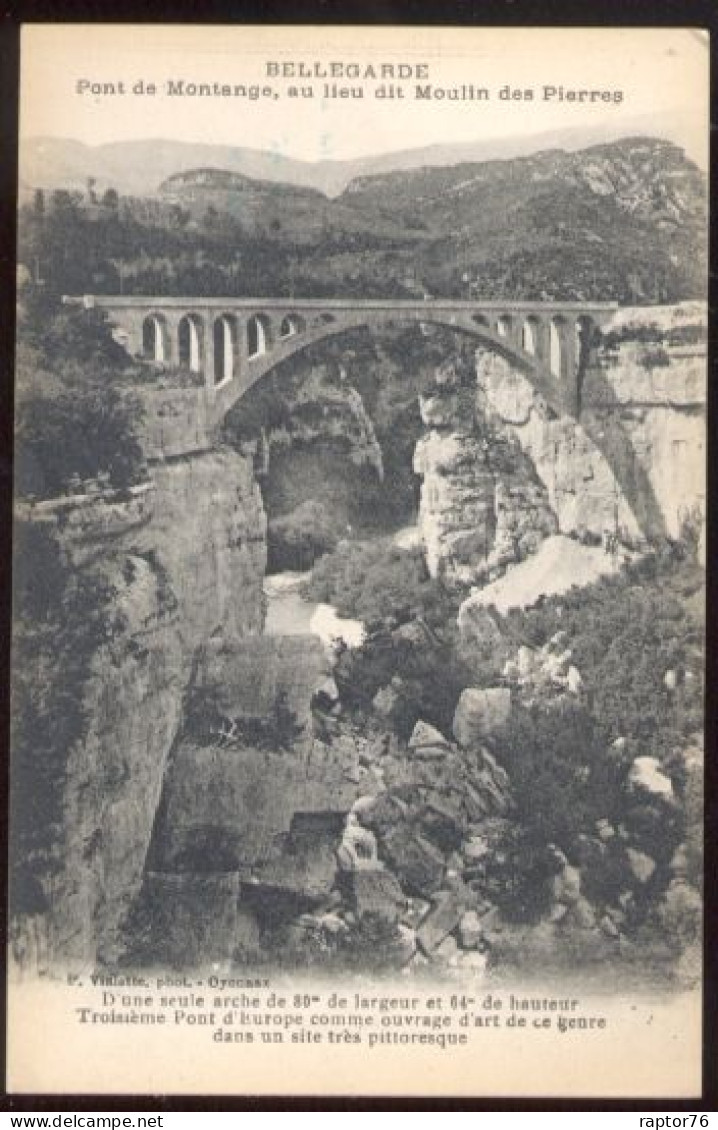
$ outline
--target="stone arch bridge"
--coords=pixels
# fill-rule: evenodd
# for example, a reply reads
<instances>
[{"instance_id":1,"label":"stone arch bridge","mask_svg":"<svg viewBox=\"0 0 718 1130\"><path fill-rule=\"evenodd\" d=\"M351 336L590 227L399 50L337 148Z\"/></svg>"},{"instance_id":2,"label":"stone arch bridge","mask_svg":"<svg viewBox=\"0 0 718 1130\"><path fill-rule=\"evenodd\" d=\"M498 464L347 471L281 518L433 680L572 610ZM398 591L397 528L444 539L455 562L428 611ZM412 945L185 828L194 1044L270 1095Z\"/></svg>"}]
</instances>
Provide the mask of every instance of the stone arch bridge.
<instances>
[{"instance_id":1,"label":"stone arch bridge","mask_svg":"<svg viewBox=\"0 0 718 1130\"><path fill-rule=\"evenodd\" d=\"M208 421L216 427L243 395L276 366L311 346L352 329L394 323L423 326L438 326L470 336L483 348L502 357L524 377L554 413L577 421L606 463L643 536L651 541L666 535L665 522L647 474L637 461L630 435L617 421L609 430L580 410L583 376L589 364L596 330L610 321L618 307L616 303L493 301L449 299L415 300L371 299L223 298L87 295L63 299L67 303L104 311L118 339L132 355L165 367L181 367L196 373L205 391Z\"/></svg>"},{"instance_id":2,"label":"stone arch bridge","mask_svg":"<svg viewBox=\"0 0 718 1130\"><path fill-rule=\"evenodd\" d=\"M292 299L101 296L88 295L64 300L103 310L115 328L115 336L131 354L167 367L182 366L202 376L215 421L220 419L256 382L283 361L314 344L356 328L393 322L420 325L436 325L471 336L480 345L499 354L520 369L556 412L579 415L581 377L589 356L593 331L610 317L616 305L605 303L484 302L447 299L421 301L384 299Z\"/></svg>"}]
</instances>

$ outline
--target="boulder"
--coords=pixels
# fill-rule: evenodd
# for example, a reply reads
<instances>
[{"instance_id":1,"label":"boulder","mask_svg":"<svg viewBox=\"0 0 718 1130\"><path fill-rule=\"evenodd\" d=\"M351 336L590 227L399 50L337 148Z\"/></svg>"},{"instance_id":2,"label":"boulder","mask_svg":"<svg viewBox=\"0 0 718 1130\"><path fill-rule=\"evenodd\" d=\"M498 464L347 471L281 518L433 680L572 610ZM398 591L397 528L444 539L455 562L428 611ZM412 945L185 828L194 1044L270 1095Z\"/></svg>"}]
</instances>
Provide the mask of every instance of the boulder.
<instances>
[{"instance_id":1,"label":"boulder","mask_svg":"<svg viewBox=\"0 0 718 1130\"><path fill-rule=\"evenodd\" d=\"M473 910L469 910L464 913L459 922L459 939L461 946L465 949L475 949L480 943L482 939L482 930L480 917L477 912Z\"/></svg>"},{"instance_id":2,"label":"boulder","mask_svg":"<svg viewBox=\"0 0 718 1130\"><path fill-rule=\"evenodd\" d=\"M612 918L606 915L600 920L600 926L603 932L610 938L618 938L620 933L618 928Z\"/></svg>"},{"instance_id":3,"label":"boulder","mask_svg":"<svg viewBox=\"0 0 718 1130\"><path fill-rule=\"evenodd\" d=\"M452 891L443 891L437 896L432 908L422 921L417 932L417 940L423 951L428 955L432 954L451 931L455 929L461 919L463 911L463 901Z\"/></svg>"},{"instance_id":4,"label":"boulder","mask_svg":"<svg viewBox=\"0 0 718 1130\"><path fill-rule=\"evenodd\" d=\"M469 864L473 864L485 858L490 852L490 848L487 840L484 836L476 835L471 835L462 845L461 850L465 863Z\"/></svg>"},{"instance_id":5,"label":"boulder","mask_svg":"<svg viewBox=\"0 0 718 1130\"><path fill-rule=\"evenodd\" d=\"M378 855L376 838L370 830L361 826L356 815L351 812L348 817L341 843L337 851L338 861L343 870L351 871L368 870L375 870L378 865Z\"/></svg>"},{"instance_id":6,"label":"boulder","mask_svg":"<svg viewBox=\"0 0 718 1130\"><path fill-rule=\"evenodd\" d=\"M367 915L379 918L385 922L392 924L398 923L400 913L406 901L398 881L391 873L383 869L354 871L350 874L348 886L350 903L358 921Z\"/></svg>"},{"instance_id":7,"label":"boulder","mask_svg":"<svg viewBox=\"0 0 718 1130\"><path fill-rule=\"evenodd\" d=\"M615 830L611 824L607 819L602 819L596 822L596 830L601 841L603 842L607 842L615 838Z\"/></svg>"},{"instance_id":8,"label":"boulder","mask_svg":"<svg viewBox=\"0 0 718 1130\"><path fill-rule=\"evenodd\" d=\"M583 681L580 673L577 667L571 665L568 669L566 677L567 681L567 687L570 693L577 695L579 694L583 685Z\"/></svg>"},{"instance_id":9,"label":"boulder","mask_svg":"<svg viewBox=\"0 0 718 1130\"><path fill-rule=\"evenodd\" d=\"M401 699L402 683L400 679L394 678L391 683L379 690L375 695L372 701L373 707L376 713L385 718L389 718L393 715L400 703Z\"/></svg>"},{"instance_id":10,"label":"boulder","mask_svg":"<svg viewBox=\"0 0 718 1130\"><path fill-rule=\"evenodd\" d=\"M416 724L408 743L409 750L421 750L425 748L439 748L450 749L449 743L438 729L423 721L419 720Z\"/></svg>"},{"instance_id":11,"label":"boulder","mask_svg":"<svg viewBox=\"0 0 718 1130\"><path fill-rule=\"evenodd\" d=\"M551 894L554 901L566 905L575 904L581 896L581 880L579 870L566 862L559 874L554 876L550 883Z\"/></svg>"},{"instance_id":12,"label":"boulder","mask_svg":"<svg viewBox=\"0 0 718 1130\"><path fill-rule=\"evenodd\" d=\"M509 719L511 711L511 691L506 687L482 688L466 688L461 695L453 718L453 733L460 746L469 747L495 735L504 728Z\"/></svg>"},{"instance_id":13,"label":"boulder","mask_svg":"<svg viewBox=\"0 0 718 1130\"><path fill-rule=\"evenodd\" d=\"M670 861L669 868L671 875L675 878L686 878L689 872L689 855L687 846L684 842L677 847Z\"/></svg>"},{"instance_id":14,"label":"boulder","mask_svg":"<svg viewBox=\"0 0 718 1130\"><path fill-rule=\"evenodd\" d=\"M631 873L637 882L642 885L648 882L654 874L656 867L656 862L649 856L644 853L629 847L626 851L626 856Z\"/></svg>"},{"instance_id":15,"label":"boulder","mask_svg":"<svg viewBox=\"0 0 718 1130\"><path fill-rule=\"evenodd\" d=\"M661 771L660 763L655 757L643 756L634 760L628 775L628 782L629 788L648 794L653 797L668 800L673 799L673 788L671 780Z\"/></svg>"},{"instance_id":16,"label":"boulder","mask_svg":"<svg viewBox=\"0 0 718 1130\"><path fill-rule=\"evenodd\" d=\"M386 856L393 870L404 887L411 893L429 898L441 885L445 870L445 865L443 853L423 836L411 828L401 826L386 833L382 845Z\"/></svg>"}]
</instances>

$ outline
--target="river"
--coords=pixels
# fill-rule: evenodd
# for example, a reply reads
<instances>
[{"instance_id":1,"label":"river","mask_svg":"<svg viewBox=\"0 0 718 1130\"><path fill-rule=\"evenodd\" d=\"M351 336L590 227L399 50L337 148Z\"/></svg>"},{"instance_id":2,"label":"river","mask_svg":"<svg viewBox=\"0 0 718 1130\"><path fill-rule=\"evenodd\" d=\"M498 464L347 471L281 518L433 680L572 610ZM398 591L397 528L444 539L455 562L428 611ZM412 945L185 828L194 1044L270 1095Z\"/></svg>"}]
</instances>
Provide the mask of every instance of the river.
<instances>
[{"instance_id":1,"label":"river","mask_svg":"<svg viewBox=\"0 0 718 1130\"><path fill-rule=\"evenodd\" d=\"M266 635L316 634L328 648L337 639L342 639L350 647L360 646L364 639L365 633L362 621L340 617L332 605L305 599L301 593L301 584L310 574L298 572L284 572L266 576L264 582L264 592L267 599L267 612L264 631ZM419 534L416 526L408 526L396 531L393 539L396 546L405 549L412 548L418 544Z\"/></svg>"}]
</instances>

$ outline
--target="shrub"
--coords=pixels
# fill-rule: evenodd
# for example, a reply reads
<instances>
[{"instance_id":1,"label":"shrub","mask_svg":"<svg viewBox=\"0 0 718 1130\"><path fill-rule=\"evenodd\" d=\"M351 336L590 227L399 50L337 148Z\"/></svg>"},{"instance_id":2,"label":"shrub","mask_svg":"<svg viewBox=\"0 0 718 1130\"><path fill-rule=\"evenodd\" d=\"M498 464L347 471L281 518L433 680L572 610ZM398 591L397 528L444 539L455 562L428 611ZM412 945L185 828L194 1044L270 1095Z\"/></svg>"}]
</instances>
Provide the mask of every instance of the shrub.
<instances>
[{"instance_id":1,"label":"shrub","mask_svg":"<svg viewBox=\"0 0 718 1130\"><path fill-rule=\"evenodd\" d=\"M137 402L111 387L90 386L86 388L25 396L18 405L16 420L16 450L15 481L19 496L53 497L69 489L74 479L88 481L105 474L114 488L124 489L144 478L144 458L135 430L142 411Z\"/></svg>"},{"instance_id":2,"label":"shrub","mask_svg":"<svg viewBox=\"0 0 718 1130\"><path fill-rule=\"evenodd\" d=\"M701 729L703 708L703 610L700 598L704 581L702 570L688 554L672 552L661 555L653 554L627 568L622 574L544 601L529 610L513 610L505 620L510 637L539 648L557 631L565 630L573 661L582 677L590 710L605 744L620 736L634 741L643 752L661 758L682 747L693 732ZM692 677L683 681L672 695L665 687L664 675L669 668L688 672Z\"/></svg>"},{"instance_id":3,"label":"shrub","mask_svg":"<svg viewBox=\"0 0 718 1130\"><path fill-rule=\"evenodd\" d=\"M570 705L562 709L515 711L501 743L499 755L511 778L519 819L530 841L538 848L553 842L570 854L574 851L576 836L590 827L599 819L612 816L619 800L620 773L605 755L605 748L596 722L583 707Z\"/></svg>"},{"instance_id":4,"label":"shrub","mask_svg":"<svg viewBox=\"0 0 718 1130\"><path fill-rule=\"evenodd\" d=\"M428 576L422 553L419 549L404 550L396 547L390 539L366 543L342 542L335 551L316 565L305 587L305 595L310 599L334 604L340 614L368 621L379 620L392 617L400 621L408 619L412 614L423 614L431 622L443 622L451 614L450 600L442 585Z\"/></svg>"},{"instance_id":5,"label":"shrub","mask_svg":"<svg viewBox=\"0 0 718 1130\"><path fill-rule=\"evenodd\" d=\"M122 387L128 355L113 339L108 324L98 312L53 306L41 295L30 295L19 323L16 368L16 491L21 496L53 497L69 489L75 480L87 481L106 474L111 486L122 490L144 477L144 462L137 431L143 413L139 402Z\"/></svg>"},{"instance_id":6,"label":"shrub","mask_svg":"<svg viewBox=\"0 0 718 1130\"><path fill-rule=\"evenodd\" d=\"M321 503L310 500L295 508L290 514L270 520L267 533L268 553L268 571L273 572L284 570L305 570L311 567L317 558L335 548L337 541L336 522L329 510Z\"/></svg>"}]
</instances>

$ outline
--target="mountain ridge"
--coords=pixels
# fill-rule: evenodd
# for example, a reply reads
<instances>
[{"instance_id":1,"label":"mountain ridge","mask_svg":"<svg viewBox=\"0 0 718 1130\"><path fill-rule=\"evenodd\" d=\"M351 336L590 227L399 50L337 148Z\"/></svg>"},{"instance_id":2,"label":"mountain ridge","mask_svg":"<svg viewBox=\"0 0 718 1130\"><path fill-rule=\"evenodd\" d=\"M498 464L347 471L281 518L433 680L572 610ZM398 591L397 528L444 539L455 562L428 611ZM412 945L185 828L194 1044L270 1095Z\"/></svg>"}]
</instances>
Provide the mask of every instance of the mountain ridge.
<instances>
[{"instance_id":1,"label":"mountain ridge","mask_svg":"<svg viewBox=\"0 0 718 1130\"><path fill-rule=\"evenodd\" d=\"M637 118L634 129L629 122L620 127L597 126L584 129L570 128L514 137L433 144L349 159L301 160L259 148L178 141L162 138L112 142L91 146L75 139L42 137L22 138L20 145L20 182L23 189L85 188L88 177L94 178L100 188L112 187L129 195L153 195L170 176L194 167L217 166L249 177L317 189L329 197L339 196L356 177L430 166L435 167L491 160L511 159L554 147L577 151L596 143L615 141L636 134L652 134L656 125ZM681 132L675 123L661 121L669 141Z\"/></svg>"}]
</instances>

